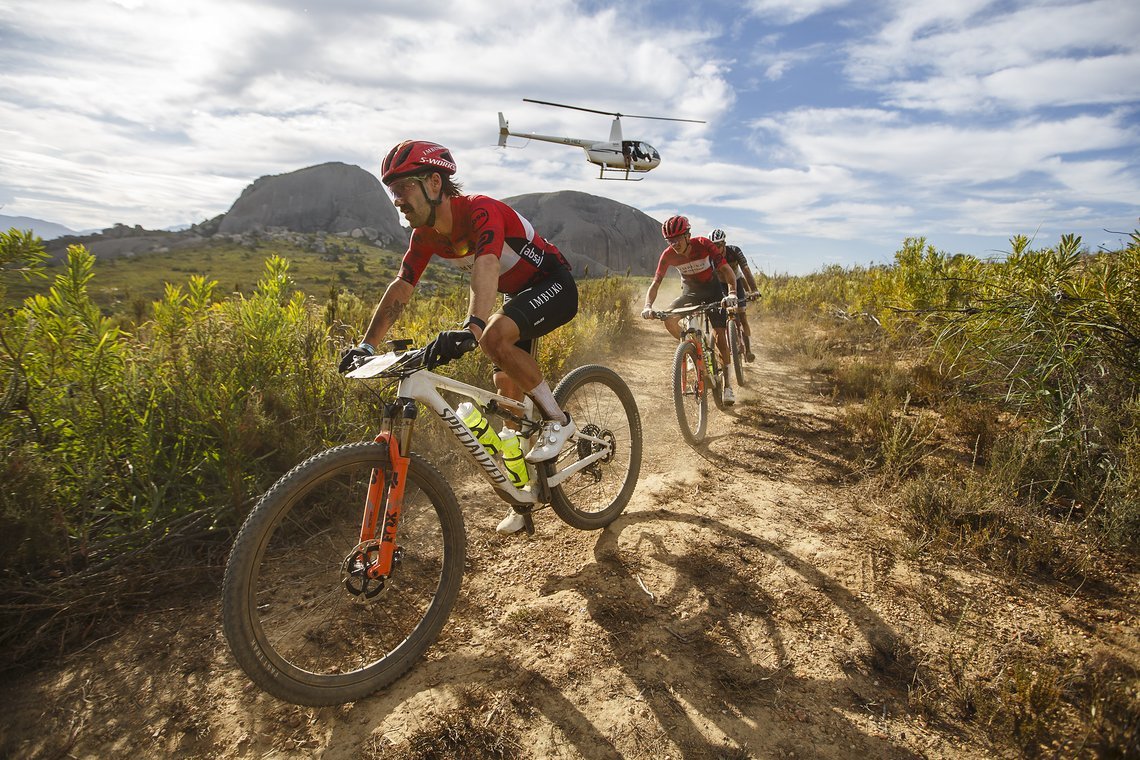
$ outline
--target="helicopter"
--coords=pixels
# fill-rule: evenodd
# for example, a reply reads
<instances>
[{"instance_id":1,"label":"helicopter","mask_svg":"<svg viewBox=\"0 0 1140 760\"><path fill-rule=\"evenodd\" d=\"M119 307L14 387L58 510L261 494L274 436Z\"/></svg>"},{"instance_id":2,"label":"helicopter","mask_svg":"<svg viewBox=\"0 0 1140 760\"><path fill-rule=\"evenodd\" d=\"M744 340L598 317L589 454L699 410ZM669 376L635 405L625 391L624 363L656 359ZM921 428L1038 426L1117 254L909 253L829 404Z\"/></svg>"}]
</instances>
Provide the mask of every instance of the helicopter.
<instances>
[{"instance_id":1,"label":"helicopter","mask_svg":"<svg viewBox=\"0 0 1140 760\"><path fill-rule=\"evenodd\" d=\"M657 167L661 161L659 152L646 142L623 139L620 119L624 116L628 118L663 120L693 123L706 123L699 120L652 116L641 116L604 111L577 106L524 98L523 101L539 104L614 116L608 141L602 141L514 132L509 130L509 125L502 112L498 112L499 126L499 147L506 147L507 137L513 136L580 147L584 149L587 161L600 167L599 179L639 181L642 177L631 177L630 174L643 174Z\"/></svg>"}]
</instances>

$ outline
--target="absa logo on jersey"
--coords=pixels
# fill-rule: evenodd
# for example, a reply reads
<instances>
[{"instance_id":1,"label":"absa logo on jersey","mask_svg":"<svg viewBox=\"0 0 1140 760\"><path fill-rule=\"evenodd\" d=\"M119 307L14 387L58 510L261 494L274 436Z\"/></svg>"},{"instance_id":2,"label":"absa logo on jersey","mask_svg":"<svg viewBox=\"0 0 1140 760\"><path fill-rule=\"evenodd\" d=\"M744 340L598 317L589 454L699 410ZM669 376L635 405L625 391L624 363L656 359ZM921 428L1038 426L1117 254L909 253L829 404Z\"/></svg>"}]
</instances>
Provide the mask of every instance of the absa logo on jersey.
<instances>
[{"instance_id":1,"label":"absa logo on jersey","mask_svg":"<svg viewBox=\"0 0 1140 760\"><path fill-rule=\"evenodd\" d=\"M477 231L485 227L489 220L489 214L487 210L482 208L477 208L472 215L472 220L473 228Z\"/></svg>"}]
</instances>

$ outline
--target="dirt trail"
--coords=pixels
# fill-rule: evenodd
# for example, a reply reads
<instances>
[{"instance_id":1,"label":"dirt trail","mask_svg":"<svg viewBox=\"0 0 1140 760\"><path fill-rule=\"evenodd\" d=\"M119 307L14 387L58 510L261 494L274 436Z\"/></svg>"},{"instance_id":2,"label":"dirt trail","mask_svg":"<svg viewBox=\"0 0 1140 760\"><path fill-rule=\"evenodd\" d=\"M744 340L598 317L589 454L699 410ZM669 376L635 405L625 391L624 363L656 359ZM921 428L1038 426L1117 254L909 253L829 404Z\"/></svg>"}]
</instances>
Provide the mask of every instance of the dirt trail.
<instances>
[{"instance_id":1,"label":"dirt trail","mask_svg":"<svg viewBox=\"0 0 1140 760\"><path fill-rule=\"evenodd\" d=\"M647 440L641 480L627 513L605 532L587 534L568 528L547 510L536 519L537 535L502 538L493 533L504 507L482 483L462 495L469 536L469 564L459 605L429 656L390 689L354 704L313 710L280 703L253 688L228 657L215 601L147 614L115 636L4 688L5 716L0 748L20 757L394 757L452 736L478 756L538 758L992 758L984 739L908 709L908 688L917 666L909 653L939 649L961 625L999 638L1056 620L1047 597L1034 602L1006 597L984 578L957 578L951 588L971 599L950 601L945 579L899 556L875 493L855 482L839 453L835 409L799 371L774 360L760 340L750 379L731 414L713 410L708 443L696 451L681 440L667 387L674 344L659 323L639 323L626 357L610 361L636 393Z\"/></svg>"}]
</instances>

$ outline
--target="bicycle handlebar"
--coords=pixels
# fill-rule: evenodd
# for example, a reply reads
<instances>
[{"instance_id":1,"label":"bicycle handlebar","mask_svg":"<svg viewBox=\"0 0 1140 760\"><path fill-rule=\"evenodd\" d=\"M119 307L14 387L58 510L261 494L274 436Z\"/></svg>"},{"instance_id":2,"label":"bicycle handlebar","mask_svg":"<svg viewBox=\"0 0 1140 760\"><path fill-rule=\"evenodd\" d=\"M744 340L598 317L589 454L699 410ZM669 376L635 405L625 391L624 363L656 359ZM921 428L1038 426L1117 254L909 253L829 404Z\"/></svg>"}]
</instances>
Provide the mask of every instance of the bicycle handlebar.
<instances>
[{"instance_id":1,"label":"bicycle handlebar","mask_svg":"<svg viewBox=\"0 0 1140 760\"><path fill-rule=\"evenodd\" d=\"M718 302L708 302L710 303L697 304L679 307L675 309L665 310L651 310L651 315L653 319L663 320L672 316L677 316L681 317L690 316L705 312L712 312L722 310L724 307Z\"/></svg>"},{"instance_id":2,"label":"bicycle handlebar","mask_svg":"<svg viewBox=\"0 0 1140 760\"><path fill-rule=\"evenodd\" d=\"M413 348L411 339L397 339L386 342L393 350L386 354L380 354L359 359L347 375L357 377L351 374L377 360L383 360L389 362L383 369L371 376L390 377L405 377L424 369L430 370L448 363L443 361L432 366L428 360L428 346ZM464 352L469 352L478 347L478 340L473 335L460 344Z\"/></svg>"}]
</instances>

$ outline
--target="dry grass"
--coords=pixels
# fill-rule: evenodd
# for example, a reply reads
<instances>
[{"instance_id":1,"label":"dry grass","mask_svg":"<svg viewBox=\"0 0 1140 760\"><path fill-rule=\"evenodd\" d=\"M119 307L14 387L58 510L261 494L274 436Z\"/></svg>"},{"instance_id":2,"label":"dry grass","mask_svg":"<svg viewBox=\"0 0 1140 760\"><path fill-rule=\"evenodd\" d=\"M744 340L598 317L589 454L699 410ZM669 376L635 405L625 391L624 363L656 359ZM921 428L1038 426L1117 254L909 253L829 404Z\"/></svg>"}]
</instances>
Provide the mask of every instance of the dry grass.
<instances>
[{"instance_id":1,"label":"dry grass","mask_svg":"<svg viewBox=\"0 0 1140 760\"><path fill-rule=\"evenodd\" d=\"M1065 484L1058 475L1065 463L1047 436L985 398L958 387L938 368L919 361L899 361L870 342L851 341L846 325L829 332L827 323L802 321L777 341L782 351L814 375L843 406L839 418L855 446L856 466L881 485L906 536L898 554L916 561L982 569L1007 579L1015 595L1031 584L1095 585L1111 580L1114 566L1129 563L1129 554L1105 553L1114 536L1137 535L1132 521L1140 509L1123 506L1129 498L1140 502L1136 462L1129 460L1107 478L1104 510L1065 497ZM950 649L933 641L914 644L891 634L872 639L869 651L848 653L841 661L842 668L870 674L901 696L906 708L930 721L972 727L1024 757L1140 757L1140 673L1135 658L1103 651L1089 659L1074 656L1049 639L1050 632L1029 630L1015 644L973 635L952 636ZM948 608L953 594L945 600L920 599L936 619L962 619L967 612Z\"/></svg>"},{"instance_id":2,"label":"dry grass","mask_svg":"<svg viewBox=\"0 0 1140 760\"><path fill-rule=\"evenodd\" d=\"M372 737L365 745L362 752L362 760L399 757L408 760L482 760L486 758L505 760L529 757L529 753L519 741L519 732L516 721L521 718L511 697L501 694L492 694L480 688L470 688L460 692L457 706L432 722L399 742L391 743L384 737Z\"/></svg>"}]
</instances>

